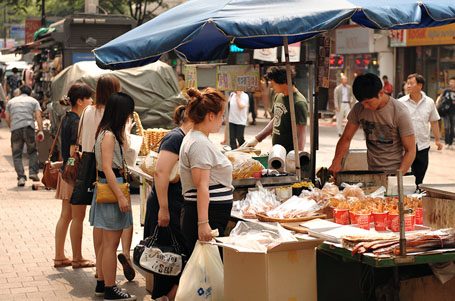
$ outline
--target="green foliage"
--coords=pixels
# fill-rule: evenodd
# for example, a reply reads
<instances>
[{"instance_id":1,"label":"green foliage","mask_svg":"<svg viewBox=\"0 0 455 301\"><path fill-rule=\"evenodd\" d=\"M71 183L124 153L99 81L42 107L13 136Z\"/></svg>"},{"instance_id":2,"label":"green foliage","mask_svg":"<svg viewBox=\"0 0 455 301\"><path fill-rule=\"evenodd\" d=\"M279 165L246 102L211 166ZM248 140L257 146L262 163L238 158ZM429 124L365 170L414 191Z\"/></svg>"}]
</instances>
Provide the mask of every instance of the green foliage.
<instances>
[{"instance_id":1,"label":"green foliage","mask_svg":"<svg viewBox=\"0 0 455 301\"><path fill-rule=\"evenodd\" d=\"M164 0L99 0L99 5L101 8L101 12L105 11L110 14L128 14L136 20L138 25L156 16L156 10L162 8L168 8ZM32 16L41 17L41 10L42 0L0 0L0 3L5 1L9 11L13 12L15 15L9 17L9 23L15 22L13 23L21 23L25 20L26 16ZM45 0L45 8L46 16L54 16L63 17L84 11L84 0Z\"/></svg>"}]
</instances>

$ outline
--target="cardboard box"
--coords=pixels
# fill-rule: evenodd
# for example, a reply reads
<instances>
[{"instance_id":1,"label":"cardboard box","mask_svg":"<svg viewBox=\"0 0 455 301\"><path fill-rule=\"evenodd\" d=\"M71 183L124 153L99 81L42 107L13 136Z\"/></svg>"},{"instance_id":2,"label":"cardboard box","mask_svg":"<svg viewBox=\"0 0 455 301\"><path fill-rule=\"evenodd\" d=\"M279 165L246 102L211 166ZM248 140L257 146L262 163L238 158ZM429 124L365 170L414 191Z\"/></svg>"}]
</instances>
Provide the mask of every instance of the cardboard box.
<instances>
[{"instance_id":1,"label":"cardboard box","mask_svg":"<svg viewBox=\"0 0 455 301\"><path fill-rule=\"evenodd\" d=\"M239 248L221 243L223 249L224 277L224 292L226 301L303 301L317 300L316 255L315 249L317 245L322 244L322 240L309 240L283 243L263 253L256 251ZM223 237L218 240L222 241Z\"/></svg>"}]
</instances>

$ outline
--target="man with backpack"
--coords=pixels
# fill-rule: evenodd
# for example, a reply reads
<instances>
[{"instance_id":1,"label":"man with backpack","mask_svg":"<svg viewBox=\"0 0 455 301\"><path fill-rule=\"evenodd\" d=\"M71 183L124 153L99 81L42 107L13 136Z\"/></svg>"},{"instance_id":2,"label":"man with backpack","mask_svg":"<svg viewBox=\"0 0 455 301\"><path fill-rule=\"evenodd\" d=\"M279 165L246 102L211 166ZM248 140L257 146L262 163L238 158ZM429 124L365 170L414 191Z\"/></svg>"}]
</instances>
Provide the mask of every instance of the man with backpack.
<instances>
[{"instance_id":1,"label":"man with backpack","mask_svg":"<svg viewBox=\"0 0 455 301\"><path fill-rule=\"evenodd\" d=\"M455 77L451 77L449 81L449 88L443 91L438 102L438 110L439 114L444 120L444 137L445 143L447 150L452 148L453 139L455 138Z\"/></svg>"}]
</instances>

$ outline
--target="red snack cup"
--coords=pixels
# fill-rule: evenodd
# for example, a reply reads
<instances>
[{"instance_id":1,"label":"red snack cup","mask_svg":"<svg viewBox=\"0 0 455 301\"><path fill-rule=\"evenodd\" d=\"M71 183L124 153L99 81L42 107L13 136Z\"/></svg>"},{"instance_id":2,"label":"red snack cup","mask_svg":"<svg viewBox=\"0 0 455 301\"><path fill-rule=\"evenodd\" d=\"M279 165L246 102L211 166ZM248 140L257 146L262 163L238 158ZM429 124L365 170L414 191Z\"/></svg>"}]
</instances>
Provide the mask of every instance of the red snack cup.
<instances>
[{"instance_id":1,"label":"red snack cup","mask_svg":"<svg viewBox=\"0 0 455 301\"><path fill-rule=\"evenodd\" d=\"M355 214L357 219L357 227L367 230L370 230L370 214Z\"/></svg>"},{"instance_id":2,"label":"red snack cup","mask_svg":"<svg viewBox=\"0 0 455 301\"><path fill-rule=\"evenodd\" d=\"M349 220L349 210L347 209L334 209L334 219L335 223L343 225L347 225Z\"/></svg>"},{"instance_id":3,"label":"red snack cup","mask_svg":"<svg viewBox=\"0 0 455 301\"><path fill-rule=\"evenodd\" d=\"M415 229L415 215L413 214L406 214L404 217L405 227L405 231L414 231Z\"/></svg>"},{"instance_id":4,"label":"red snack cup","mask_svg":"<svg viewBox=\"0 0 455 301\"><path fill-rule=\"evenodd\" d=\"M357 218L354 212L349 211L350 224L357 224Z\"/></svg>"},{"instance_id":5,"label":"red snack cup","mask_svg":"<svg viewBox=\"0 0 455 301\"><path fill-rule=\"evenodd\" d=\"M389 227L390 230L394 232L399 232L400 230L399 214L389 214L388 218L390 226Z\"/></svg>"},{"instance_id":6,"label":"red snack cup","mask_svg":"<svg viewBox=\"0 0 455 301\"><path fill-rule=\"evenodd\" d=\"M423 225L423 208L416 208L415 213L415 224L419 225Z\"/></svg>"},{"instance_id":7,"label":"red snack cup","mask_svg":"<svg viewBox=\"0 0 455 301\"><path fill-rule=\"evenodd\" d=\"M374 218L374 223L376 232L377 231L384 231L387 229L388 219L388 212L385 212L381 213L372 213Z\"/></svg>"},{"instance_id":8,"label":"red snack cup","mask_svg":"<svg viewBox=\"0 0 455 301\"><path fill-rule=\"evenodd\" d=\"M252 176L252 177L257 178L261 178L262 176L262 171L257 171L253 173Z\"/></svg>"}]
</instances>

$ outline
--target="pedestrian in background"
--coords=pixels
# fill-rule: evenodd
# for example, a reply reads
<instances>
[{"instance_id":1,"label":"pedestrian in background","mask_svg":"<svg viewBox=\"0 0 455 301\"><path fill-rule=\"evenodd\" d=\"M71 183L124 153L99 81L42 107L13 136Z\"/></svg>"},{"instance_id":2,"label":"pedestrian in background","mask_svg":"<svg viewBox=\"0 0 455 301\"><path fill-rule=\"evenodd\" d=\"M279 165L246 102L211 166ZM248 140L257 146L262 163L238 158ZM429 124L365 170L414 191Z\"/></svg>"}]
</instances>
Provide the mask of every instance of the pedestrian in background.
<instances>
[{"instance_id":1,"label":"pedestrian in background","mask_svg":"<svg viewBox=\"0 0 455 301\"><path fill-rule=\"evenodd\" d=\"M422 75L415 73L408 76L407 81L407 95L398 100L407 107L413 123L416 140L416 154L415 159L411 166L412 172L416 178L416 184L417 186L422 183L428 166L428 162L430 145L430 123L435 139L435 143L437 147L437 150L441 150L443 146L440 140L439 126L438 121L440 118L436 108L434 100L429 97L422 91L425 81Z\"/></svg>"},{"instance_id":2,"label":"pedestrian in background","mask_svg":"<svg viewBox=\"0 0 455 301\"><path fill-rule=\"evenodd\" d=\"M81 268L94 267L95 263L82 257L82 225L85 214L86 206L78 206L73 214L73 207L70 203L71 195L74 187L74 183L63 179L62 174L66 164L68 163L68 159L74 154L76 148L78 135L78 128L80 116L86 107L92 103L92 90L87 84L76 83L71 86L66 96L59 102L65 106L71 106L71 110L66 113L61 123L60 137L61 145L61 154L63 163L59 173L55 198L62 200L62 206L61 213L56 226L55 235L55 252L54 267L62 267L72 265L73 268ZM64 247L69 225L74 215L77 226L71 228L70 234L72 245L73 258L70 260L66 257ZM79 232L74 230L81 227Z\"/></svg>"},{"instance_id":3,"label":"pedestrian in background","mask_svg":"<svg viewBox=\"0 0 455 301\"><path fill-rule=\"evenodd\" d=\"M102 230L102 245L99 251L97 260L98 268L98 279L95 294L99 296L104 296L104 300L136 300L135 296L122 291L115 283L117 266L117 250L123 230L130 228L133 223L131 208L131 201L126 198L117 184L125 182L124 173L124 148L126 144L125 132L129 132L133 126L131 116L134 110L134 100L128 95L121 92L115 92L109 98L102 119L96 132L95 154L98 174L100 183L107 183L118 200L114 203L96 203L97 187L95 189L89 218L91 225Z\"/></svg>"},{"instance_id":4,"label":"pedestrian in background","mask_svg":"<svg viewBox=\"0 0 455 301\"><path fill-rule=\"evenodd\" d=\"M19 71L15 66L12 70L13 74L9 75L7 78L7 83L6 83L8 98L11 99L16 96L15 94L17 89L22 85L21 77L18 73Z\"/></svg>"},{"instance_id":5,"label":"pedestrian in background","mask_svg":"<svg viewBox=\"0 0 455 301\"><path fill-rule=\"evenodd\" d=\"M407 94L406 90L406 86L407 82L405 81L403 81L401 85L401 87L400 91L397 95L397 99L398 99L406 95Z\"/></svg>"},{"instance_id":6,"label":"pedestrian in background","mask_svg":"<svg viewBox=\"0 0 455 301\"><path fill-rule=\"evenodd\" d=\"M22 161L22 156L24 144L27 146L27 150L29 157L29 178L35 181L39 181L39 168L36 141L41 142L44 140L43 125L40 106L38 101L32 97L30 97L31 91L30 87L24 85L20 87L20 95L9 100L6 107L5 116L7 124L11 131L11 143L14 166L17 174L18 182L17 186L24 186L26 178ZM38 125L39 131L35 140L35 118Z\"/></svg>"},{"instance_id":7,"label":"pedestrian in background","mask_svg":"<svg viewBox=\"0 0 455 301\"><path fill-rule=\"evenodd\" d=\"M232 164L209 139L209 134L218 132L222 124L223 116L226 106L226 101L223 94L212 88L208 88L202 91L195 89L188 89L190 100L187 107L189 119L194 123L193 127L184 138L180 150L180 172L184 202L184 210L182 222L182 229L188 254L190 256L197 240L209 242L212 238L212 229L218 229L220 236L224 234L229 219L233 201L232 170Z\"/></svg>"},{"instance_id":8,"label":"pedestrian in background","mask_svg":"<svg viewBox=\"0 0 455 301\"><path fill-rule=\"evenodd\" d=\"M455 137L455 77L451 77L449 81L449 88L445 89L442 93L438 100L438 107L444 104L446 104L449 109L443 117L444 121L444 136L446 148L450 149L452 148L453 140Z\"/></svg>"},{"instance_id":9,"label":"pedestrian in background","mask_svg":"<svg viewBox=\"0 0 455 301\"><path fill-rule=\"evenodd\" d=\"M230 94L229 103L229 121L230 145L231 149L237 149L237 142L239 146L245 142L244 135L245 127L248 121L248 113L249 97L245 92L241 91L235 91Z\"/></svg>"},{"instance_id":10,"label":"pedestrian in background","mask_svg":"<svg viewBox=\"0 0 455 301\"><path fill-rule=\"evenodd\" d=\"M384 83L383 88L384 91L387 95L392 96L393 94L393 88L392 84L388 81L388 76L386 75L385 74L382 78Z\"/></svg>"},{"instance_id":11,"label":"pedestrian in background","mask_svg":"<svg viewBox=\"0 0 455 301\"><path fill-rule=\"evenodd\" d=\"M354 102L354 99L351 86L347 84L347 76L341 76L341 83L335 88L334 93L334 104L336 112L337 131L340 138L343 132L342 124L345 117L346 119Z\"/></svg>"}]
</instances>

